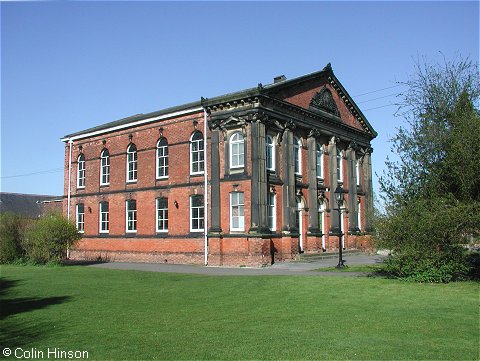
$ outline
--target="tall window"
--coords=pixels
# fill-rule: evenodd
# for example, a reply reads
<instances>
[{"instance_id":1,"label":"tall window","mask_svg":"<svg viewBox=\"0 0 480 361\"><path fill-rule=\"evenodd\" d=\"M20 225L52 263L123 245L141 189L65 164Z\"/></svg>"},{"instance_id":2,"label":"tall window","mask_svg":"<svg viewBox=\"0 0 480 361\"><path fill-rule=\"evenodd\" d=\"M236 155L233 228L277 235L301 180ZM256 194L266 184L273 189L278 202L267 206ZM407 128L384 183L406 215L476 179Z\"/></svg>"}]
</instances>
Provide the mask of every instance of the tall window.
<instances>
[{"instance_id":1,"label":"tall window","mask_svg":"<svg viewBox=\"0 0 480 361\"><path fill-rule=\"evenodd\" d=\"M230 168L239 168L244 167L244 136L239 132L235 132L230 138L229 147L230 145Z\"/></svg>"},{"instance_id":2,"label":"tall window","mask_svg":"<svg viewBox=\"0 0 480 361\"><path fill-rule=\"evenodd\" d=\"M267 198L267 220L268 226L271 231L275 231L276 229L276 197L275 193L271 192L269 192Z\"/></svg>"},{"instance_id":3,"label":"tall window","mask_svg":"<svg viewBox=\"0 0 480 361\"><path fill-rule=\"evenodd\" d=\"M168 177L168 144L166 139L164 138L163 138L158 141L157 146L157 178L164 178Z\"/></svg>"},{"instance_id":4,"label":"tall window","mask_svg":"<svg viewBox=\"0 0 480 361\"><path fill-rule=\"evenodd\" d=\"M316 143L316 172L317 178L322 178L322 180L324 176L323 171L323 150L321 144Z\"/></svg>"},{"instance_id":5,"label":"tall window","mask_svg":"<svg viewBox=\"0 0 480 361\"><path fill-rule=\"evenodd\" d=\"M355 167L356 181L356 185L359 186L360 186L360 163L358 159L357 159L355 163Z\"/></svg>"},{"instance_id":6,"label":"tall window","mask_svg":"<svg viewBox=\"0 0 480 361\"><path fill-rule=\"evenodd\" d=\"M318 211L319 223L319 229L322 234L322 249L325 250L325 235L326 233L325 229L326 225L325 218L325 206L324 204L320 204Z\"/></svg>"},{"instance_id":7,"label":"tall window","mask_svg":"<svg viewBox=\"0 0 480 361\"><path fill-rule=\"evenodd\" d=\"M156 231L159 232L167 232L168 230L168 198L157 198L156 201L156 216L157 214Z\"/></svg>"},{"instance_id":8,"label":"tall window","mask_svg":"<svg viewBox=\"0 0 480 361\"><path fill-rule=\"evenodd\" d=\"M361 222L361 204L360 200L358 200L357 207L357 221L358 229L360 230L362 229Z\"/></svg>"},{"instance_id":9,"label":"tall window","mask_svg":"<svg viewBox=\"0 0 480 361\"><path fill-rule=\"evenodd\" d=\"M202 174L204 171L204 149L203 134L197 130L191 137L190 148L190 174Z\"/></svg>"},{"instance_id":10,"label":"tall window","mask_svg":"<svg viewBox=\"0 0 480 361\"><path fill-rule=\"evenodd\" d=\"M231 192L230 195L230 229L233 231L244 231L244 192Z\"/></svg>"},{"instance_id":11,"label":"tall window","mask_svg":"<svg viewBox=\"0 0 480 361\"><path fill-rule=\"evenodd\" d=\"M107 185L109 184L110 172L110 166L109 151L106 149L104 149L101 154L100 178L100 184L103 185Z\"/></svg>"},{"instance_id":12,"label":"tall window","mask_svg":"<svg viewBox=\"0 0 480 361\"><path fill-rule=\"evenodd\" d=\"M84 188L85 186L85 157L83 153L81 154L80 154L78 158L77 171L77 188Z\"/></svg>"},{"instance_id":13,"label":"tall window","mask_svg":"<svg viewBox=\"0 0 480 361\"><path fill-rule=\"evenodd\" d=\"M127 182L132 182L137 181L137 150L136 145L132 143L128 146L127 151Z\"/></svg>"},{"instance_id":14,"label":"tall window","mask_svg":"<svg viewBox=\"0 0 480 361\"><path fill-rule=\"evenodd\" d=\"M137 230L137 209L136 200L127 200L126 203L126 232L136 232Z\"/></svg>"},{"instance_id":15,"label":"tall window","mask_svg":"<svg viewBox=\"0 0 480 361\"><path fill-rule=\"evenodd\" d=\"M76 225L77 229L80 233L84 233L84 204L82 203L76 205Z\"/></svg>"},{"instance_id":16,"label":"tall window","mask_svg":"<svg viewBox=\"0 0 480 361\"><path fill-rule=\"evenodd\" d=\"M299 138L295 137L294 138L294 170L295 174L300 175L301 175L301 143Z\"/></svg>"},{"instance_id":17,"label":"tall window","mask_svg":"<svg viewBox=\"0 0 480 361\"><path fill-rule=\"evenodd\" d=\"M322 204L321 203L318 210L319 224L319 229L322 234L326 233L325 232L324 228L325 224L325 206Z\"/></svg>"},{"instance_id":18,"label":"tall window","mask_svg":"<svg viewBox=\"0 0 480 361\"><path fill-rule=\"evenodd\" d=\"M102 233L109 233L109 203L107 202L100 202L99 223L99 232Z\"/></svg>"},{"instance_id":19,"label":"tall window","mask_svg":"<svg viewBox=\"0 0 480 361\"><path fill-rule=\"evenodd\" d=\"M267 170L274 171L275 171L275 149L273 137L267 134L266 139L266 166Z\"/></svg>"},{"instance_id":20,"label":"tall window","mask_svg":"<svg viewBox=\"0 0 480 361\"><path fill-rule=\"evenodd\" d=\"M195 232L200 232L204 230L204 202L203 195L195 195L190 197L190 231Z\"/></svg>"},{"instance_id":21,"label":"tall window","mask_svg":"<svg viewBox=\"0 0 480 361\"><path fill-rule=\"evenodd\" d=\"M337 156L336 154L337 162L337 170L336 168L337 176L337 180L340 182L344 181L343 180L342 176L343 170L342 153L341 149L337 148Z\"/></svg>"}]
</instances>

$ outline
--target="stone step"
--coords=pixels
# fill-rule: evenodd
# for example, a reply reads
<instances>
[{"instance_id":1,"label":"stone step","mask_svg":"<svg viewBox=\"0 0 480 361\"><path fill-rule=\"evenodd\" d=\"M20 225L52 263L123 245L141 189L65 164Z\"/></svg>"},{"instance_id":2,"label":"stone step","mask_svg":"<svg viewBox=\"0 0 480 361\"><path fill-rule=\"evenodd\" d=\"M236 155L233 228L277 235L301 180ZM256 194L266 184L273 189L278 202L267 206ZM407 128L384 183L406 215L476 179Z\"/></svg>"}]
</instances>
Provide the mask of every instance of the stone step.
<instances>
[{"instance_id":1,"label":"stone step","mask_svg":"<svg viewBox=\"0 0 480 361\"><path fill-rule=\"evenodd\" d=\"M305 254L307 253L300 254L299 261L302 262L313 262L321 260L328 259L338 258L339 254L339 252L334 252L312 253ZM352 250L345 250L342 252L342 256L349 256L362 254L365 253L360 250L354 250L350 249Z\"/></svg>"}]
</instances>

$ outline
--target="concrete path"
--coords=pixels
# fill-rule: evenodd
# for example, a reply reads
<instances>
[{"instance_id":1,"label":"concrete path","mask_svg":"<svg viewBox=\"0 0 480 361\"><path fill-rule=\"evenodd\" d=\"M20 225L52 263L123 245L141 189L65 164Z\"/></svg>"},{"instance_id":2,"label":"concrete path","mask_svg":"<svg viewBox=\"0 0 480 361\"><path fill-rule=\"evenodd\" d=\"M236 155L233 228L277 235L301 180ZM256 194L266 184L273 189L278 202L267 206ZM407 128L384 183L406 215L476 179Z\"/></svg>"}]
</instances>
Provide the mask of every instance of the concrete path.
<instances>
[{"instance_id":1,"label":"concrete path","mask_svg":"<svg viewBox=\"0 0 480 361\"><path fill-rule=\"evenodd\" d=\"M261 268L237 267L223 267L191 265L161 264L119 262L103 263L90 265L90 267L95 267L108 269L131 270L155 272L175 273L220 276L233 276L282 275L300 275L323 276L327 275L332 276L364 276L368 273L362 272L328 272L314 271L317 269L334 266L338 263L338 258L332 258L309 262L284 262ZM386 256L379 255L356 254L343 257L346 265L369 265L382 263Z\"/></svg>"}]
</instances>

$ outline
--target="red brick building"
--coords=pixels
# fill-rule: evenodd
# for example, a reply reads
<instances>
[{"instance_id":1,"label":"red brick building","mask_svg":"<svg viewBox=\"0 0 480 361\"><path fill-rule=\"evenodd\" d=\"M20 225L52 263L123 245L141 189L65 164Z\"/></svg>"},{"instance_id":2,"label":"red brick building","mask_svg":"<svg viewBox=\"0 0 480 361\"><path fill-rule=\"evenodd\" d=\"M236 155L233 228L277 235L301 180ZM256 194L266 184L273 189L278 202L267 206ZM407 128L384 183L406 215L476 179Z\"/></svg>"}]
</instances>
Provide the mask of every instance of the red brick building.
<instances>
[{"instance_id":1,"label":"red brick building","mask_svg":"<svg viewBox=\"0 0 480 361\"><path fill-rule=\"evenodd\" d=\"M369 229L373 205L370 142L377 134L334 74L329 63L322 71L289 80L282 76L275 78L273 84L262 86L151 113L137 115L65 136L65 188L64 213L75 220L84 237L71 253L72 258L123 260L150 262L192 263L215 265L263 265L294 258L301 252L320 252L338 249L340 229L343 234L343 248L361 248ZM339 184L344 188L346 210L340 216L333 192Z\"/></svg>"}]
</instances>

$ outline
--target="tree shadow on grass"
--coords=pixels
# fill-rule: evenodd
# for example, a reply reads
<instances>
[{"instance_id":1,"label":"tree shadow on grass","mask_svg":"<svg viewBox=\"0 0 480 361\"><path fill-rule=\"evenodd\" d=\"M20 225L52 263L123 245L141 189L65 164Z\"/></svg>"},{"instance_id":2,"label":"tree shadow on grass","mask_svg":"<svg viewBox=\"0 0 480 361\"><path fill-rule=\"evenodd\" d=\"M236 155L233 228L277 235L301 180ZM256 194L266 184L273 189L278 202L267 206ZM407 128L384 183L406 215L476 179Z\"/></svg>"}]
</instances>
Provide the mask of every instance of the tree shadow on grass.
<instances>
[{"instance_id":1,"label":"tree shadow on grass","mask_svg":"<svg viewBox=\"0 0 480 361\"><path fill-rule=\"evenodd\" d=\"M18 314L33 311L61 304L70 300L71 296L64 296L40 298L30 297L8 298L9 294L11 290L19 285L20 281L0 278L0 344L7 346L16 347L27 344L42 337L50 329L50 325L46 322L39 322L20 321L11 317Z\"/></svg>"}]
</instances>

